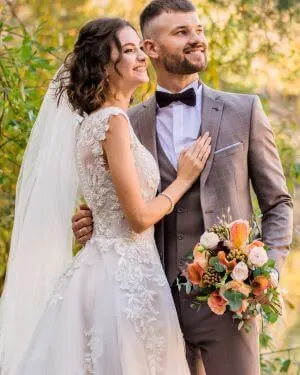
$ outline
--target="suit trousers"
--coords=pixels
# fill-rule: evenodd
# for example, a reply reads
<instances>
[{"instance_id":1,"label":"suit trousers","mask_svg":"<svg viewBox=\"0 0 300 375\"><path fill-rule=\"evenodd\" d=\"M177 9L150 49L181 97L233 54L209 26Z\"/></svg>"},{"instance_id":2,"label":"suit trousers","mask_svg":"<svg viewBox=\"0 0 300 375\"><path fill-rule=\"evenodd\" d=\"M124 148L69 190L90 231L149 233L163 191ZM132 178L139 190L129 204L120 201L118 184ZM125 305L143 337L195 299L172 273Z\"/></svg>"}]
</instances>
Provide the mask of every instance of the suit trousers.
<instances>
[{"instance_id":1,"label":"suit trousers","mask_svg":"<svg viewBox=\"0 0 300 375\"><path fill-rule=\"evenodd\" d=\"M187 358L192 375L199 375L204 373L200 370L202 366L201 360L204 366L206 375L260 375L259 338L257 322L254 318L249 321L251 328L250 333L242 328L239 332L237 327L238 323L233 320L231 311L221 315L217 315L212 312L206 303L202 303L198 310L190 307L191 303L191 298L185 294L183 289L179 292L175 282L171 289L185 341Z\"/></svg>"}]
</instances>

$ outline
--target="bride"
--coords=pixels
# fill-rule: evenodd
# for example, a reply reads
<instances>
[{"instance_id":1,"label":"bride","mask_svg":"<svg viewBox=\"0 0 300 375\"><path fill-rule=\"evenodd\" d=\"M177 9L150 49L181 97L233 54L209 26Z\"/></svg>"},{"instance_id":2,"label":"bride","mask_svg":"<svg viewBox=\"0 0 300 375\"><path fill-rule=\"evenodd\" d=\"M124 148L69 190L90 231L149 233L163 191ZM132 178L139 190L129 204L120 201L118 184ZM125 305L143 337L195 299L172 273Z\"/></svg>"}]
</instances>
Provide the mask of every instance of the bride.
<instances>
[{"instance_id":1,"label":"bride","mask_svg":"<svg viewBox=\"0 0 300 375\"><path fill-rule=\"evenodd\" d=\"M154 241L154 224L173 210L174 206L199 176L210 152L210 137L206 134L181 154L178 165L178 177L166 190L156 196L159 179L158 168L152 156L140 143L134 133L126 113L134 90L141 84L147 82L146 57L140 47L140 40L135 30L127 21L117 18L102 18L90 22L81 30L73 52L67 56L65 63L49 87L29 141L18 182L14 227L5 287L1 302L0 317L0 375L185 375L189 374L182 336L171 294ZM92 238L72 260L71 216L75 207L78 187L93 212L94 230Z\"/></svg>"}]
</instances>

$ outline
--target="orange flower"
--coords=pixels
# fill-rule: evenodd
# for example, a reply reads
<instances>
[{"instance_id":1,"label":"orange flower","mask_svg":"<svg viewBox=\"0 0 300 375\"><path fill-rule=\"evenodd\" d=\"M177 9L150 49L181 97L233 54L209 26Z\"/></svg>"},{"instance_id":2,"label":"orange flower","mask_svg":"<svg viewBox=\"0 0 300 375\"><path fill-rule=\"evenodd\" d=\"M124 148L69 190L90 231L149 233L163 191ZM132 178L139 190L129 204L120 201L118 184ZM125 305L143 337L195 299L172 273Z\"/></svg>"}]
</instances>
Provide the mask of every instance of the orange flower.
<instances>
[{"instance_id":1,"label":"orange flower","mask_svg":"<svg viewBox=\"0 0 300 375\"><path fill-rule=\"evenodd\" d=\"M187 274L189 281L193 284L199 285L200 282L202 278L202 276L204 272L203 268L197 263L192 263L188 265L187 270Z\"/></svg>"},{"instance_id":2,"label":"orange flower","mask_svg":"<svg viewBox=\"0 0 300 375\"><path fill-rule=\"evenodd\" d=\"M246 244L248 239L249 233L249 222L244 220L237 220L232 223L230 227L230 239L232 243L234 248L240 249L244 247Z\"/></svg>"},{"instance_id":3,"label":"orange flower","mask_svg":"<svg viewBox=\"0 0 300 375\"><path fill-rule=\"evenodd\" d=\"M254 240L253 242L246 247L245 251L244 251L246 255L249 255L250 250L256 247L264 247L265 245L264 243L258 240Z\"/></svg>"},{"instance_id":4,"label":"orange flower","mask_svg":"<svg viewBox=\"0 0 300 375\"><path fill-rule=\"evenodd\" d=\"M222 315L225 313L226 309L227 301L223 298L220 295L218 291L213 291L215 292L212 292L208 299L208 305L213 312L218 315Z\"/></svg>"},{"instance_id":5,"label":"orange flower","mask_svg":"<svg viewBox=\"0 0 300 375\"><path fill-rule=\"evenodd\" d=\"M270 282L266 277L262 275L257 275L259 276L256 276L251 284L252 288L252 291L255 296L257 296L263 293L263 291L269 287L270 286Z\"/></svg>"},{"instance_id":6,"label":"orange flower","mask_svg":"<svg viewBox=\"0 0 300 375\"><path fill-rule=\"evenodd\" d=\"M250 250L255 247L264 247L265 245L264 243L258 240L253 241L251 244L250 243L247 247L248 250Z\"/></svg>"},{"instance_id":7,"label":"orange flower","mask_svg":"<svg viewBox=\"0 0 300 375\"><path fill-rule=\"evenodd\" d=\"M203 251L205 252L199 253L197 254L194 260L194 263L197 263L203 270L203 271L207 269L209 257L207 251Z\"/></svg>"},{"instance_id":8,"label":"orange flower","mask_svg":"<svg viewBox=\"0 0 300 375\"><path fill-rule=\"evenodd\" d=\"M237 264L235 259L231 260L233 261L228 261L226 257L226 255L224 251L219 251L218 254L218 256L220 264L224 265L226 268L232 270L236 265Z\"/></svg>"}]
</instances>

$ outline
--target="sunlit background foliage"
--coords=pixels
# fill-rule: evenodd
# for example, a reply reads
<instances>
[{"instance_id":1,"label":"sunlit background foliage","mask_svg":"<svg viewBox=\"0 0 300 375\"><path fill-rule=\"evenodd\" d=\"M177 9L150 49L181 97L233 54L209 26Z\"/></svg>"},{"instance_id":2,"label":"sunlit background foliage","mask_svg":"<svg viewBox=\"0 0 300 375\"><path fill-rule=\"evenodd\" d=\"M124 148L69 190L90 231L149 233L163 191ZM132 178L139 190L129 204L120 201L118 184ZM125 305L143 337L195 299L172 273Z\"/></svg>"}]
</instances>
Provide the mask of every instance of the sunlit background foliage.
<instances>
[{"instance_id":1,"label":"sunlit background foliage","mask_svg":"<svg viewBox=\"0 0 300 375\"><path fill-rule=\"evenodd\" d=\"M261 335L262 361L263 374L300 374L300 244L300 206L298 185L300 181L300 28L300 5L298 0L193 0L205 25L209 44L209 67L201 77L205 83L217 89L258 94L273 125L290 192L295 200L295 221L293 249L282 272L281 283L286 306L286 317L275 327ZM14 200L17 177L26 143L50 78L62 63L65 55L71 50L78 31L85 22L93 18L104 16L121 16L130 20L138 28L138 15L147 2L143 0L30 0L0 1L0 66L0 293L4 280L14 213ZM151 85L138 89L133 102L139 102L151 94L155 88L155 74L150 66Z\"/></svg>"}]
</instances>

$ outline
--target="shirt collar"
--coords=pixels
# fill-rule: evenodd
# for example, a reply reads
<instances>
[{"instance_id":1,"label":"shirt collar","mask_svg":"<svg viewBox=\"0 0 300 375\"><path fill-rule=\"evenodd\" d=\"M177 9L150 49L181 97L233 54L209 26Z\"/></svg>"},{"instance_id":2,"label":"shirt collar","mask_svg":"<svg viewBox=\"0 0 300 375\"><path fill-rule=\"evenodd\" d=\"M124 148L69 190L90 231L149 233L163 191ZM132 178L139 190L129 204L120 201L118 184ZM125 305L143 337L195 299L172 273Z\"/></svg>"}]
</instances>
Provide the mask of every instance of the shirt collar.
<instances>
[{"instance_id":1,"label":"shirt collar","mask_svg":"<svg viewBox=\"0 0 300 375\"><path fill-rule=\"evenodd\" d=\"M200 93L201 93L202 87L201 82L197 79L196 79L187 86L180 91L179 91L180 93L188 89L193 88L194 88L196 95ZM164 88L159 85L157 85L156 91L163 91L161 92L171 93L171 92Z\"/></svg>"}]
</instances>

